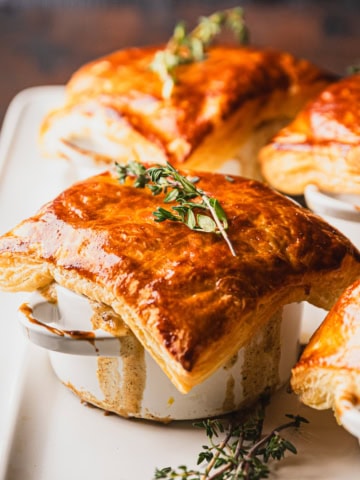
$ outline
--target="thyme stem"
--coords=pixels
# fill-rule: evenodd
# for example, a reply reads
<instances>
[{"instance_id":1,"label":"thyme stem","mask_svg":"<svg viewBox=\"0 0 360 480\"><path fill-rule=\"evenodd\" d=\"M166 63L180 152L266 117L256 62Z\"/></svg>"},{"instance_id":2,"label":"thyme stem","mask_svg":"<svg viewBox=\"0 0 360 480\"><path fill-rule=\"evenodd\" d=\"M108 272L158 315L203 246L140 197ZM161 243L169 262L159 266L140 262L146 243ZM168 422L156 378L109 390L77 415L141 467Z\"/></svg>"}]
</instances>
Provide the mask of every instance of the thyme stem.
<instances>
[{"instance_id":1,"label":"thyme stem","mask_svg":"<svg viewBox=\"0 0 360 480\"><path fill-rule=\"evenodd\" d=\"M222 451L228 443L232 435L232 427L228 429L228 433L227 434L223 441L216 450L216 452L213 457L211 461L209 462L207 467L204 472L203 477L202 475L201 480L211 480L216 478L216 476L208 477L208 476L210 472L213 468Z\"/></svg>"},{"instance_id":2,"label":"thyme stem","mask_svg":"<svg viewBox=\"0 0 360 480\"><path fill-rule=\"evenodd\" d=\"M202 198L208 207L209 211L210 211L215 222L220 232L227 244L233 256L236 256L236 253L232 244L222 224L219 220L214 209L211 205L209 199L206 195L202 195Z\"/></svg>"}]
</instances>

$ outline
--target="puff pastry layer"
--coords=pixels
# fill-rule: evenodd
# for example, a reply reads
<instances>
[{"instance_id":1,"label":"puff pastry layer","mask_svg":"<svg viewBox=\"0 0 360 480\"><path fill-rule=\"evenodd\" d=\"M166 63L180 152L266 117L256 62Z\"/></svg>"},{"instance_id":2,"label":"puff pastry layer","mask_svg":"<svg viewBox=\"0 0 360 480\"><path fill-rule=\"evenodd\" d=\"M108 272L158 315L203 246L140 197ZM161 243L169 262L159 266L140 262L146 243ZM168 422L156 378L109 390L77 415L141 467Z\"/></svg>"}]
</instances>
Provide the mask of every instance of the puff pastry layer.
<instances>
[{"instance_id":1,"label":"puff pastry layer","mask_svg":"<svg viewBox=\"0 0 360 480\"><path fill-rule=\"evenodd\" d=\"M143 162L180 164L186 161L187 167L211 171L228 168L226 164L233 161L232 172L260 179L257 158L258 150L282 127L290 121L304 104L335 78L307 61L294 58L289 53L239 46L215 46L210 48L204 61L179 66L175 73L177 81L172 96L168 99L162 98L162 84L157 74L151 71L150 66L156 52L163 47L131 48L117 51L83 66L73 74L67 85L64 105L45 117L40 134L40 143L45 154L56 156L61 155L76 161L77 165L100 164L127 161L132 158Z\"/></svg>"},{"instance_id":2,"label":"puff pastry layer","mask_svg":"<svg viewBox=\"0 0 360 480\"><path fill-rule=\"evenodd\" d=\"M318 409L332 408L338 420L340 420L347 402L356 405L360 405L360 281L356 281L346 289L313 336L304 351L298 363L293 369L291 381L293 389L305 404Z\"/></svg>"},{"instance_id":3,"label":"puff pastry layer","mask_svg":"<svg viewBox=\"0 0 360 480\"><path fill-rule=\"evenodd\" d=\"M302 194L306 185L315 184L325 191L339 193L360 193L360 74L355 74L328 86L314 101L310 101L306 107L300 112L292 123L280 131L274 138L270 144L261 150L259 156L263 177L274 187L285 193L297 195Z\"/></svg>"},{"instance_id":4,"label":"puff pastry layer","mask_svg":"<svg viewBox=\"0 0 360 480\"><path fill-rule=\"evenodd\" d=\"M349 240L315 215L257 181L234 176L231 182L225 175L201 172L198 186L221 202L229 221L228 233L237 254L233 257L224 239L215 234L193 232L183 224L171 222L156 223L152 214L161 201L161 196L153 196L148 189L138 189L130 185L122 185L108 172L73 185L47 204L37 213L0 238L0 288L10 291L39 289L54 281L69 289L110 306L122 318L180 391L185 392L204 380L228 360L285 304L305 300L324 308L330 308L343 289L360 276L360 255Z\"/></svg>"}]
</instances>

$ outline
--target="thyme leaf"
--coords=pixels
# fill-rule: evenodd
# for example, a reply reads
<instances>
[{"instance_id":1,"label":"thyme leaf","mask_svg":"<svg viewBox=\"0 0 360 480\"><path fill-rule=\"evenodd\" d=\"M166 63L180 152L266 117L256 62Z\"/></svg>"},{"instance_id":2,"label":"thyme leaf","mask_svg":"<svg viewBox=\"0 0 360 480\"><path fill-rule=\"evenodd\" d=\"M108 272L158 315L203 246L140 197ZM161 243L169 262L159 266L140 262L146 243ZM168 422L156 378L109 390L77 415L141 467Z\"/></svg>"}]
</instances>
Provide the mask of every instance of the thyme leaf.
<instances>
[{"instance_id":1,"label":"thyme leaf","mask_svg":"<svg viewBox=\"0 0 360 480\"><path fill-rule=\"evenodd\" d=\"M169 210L159 206L153 213L156 222L162 222L168 220L182 223L192 230L200 232L220 234L226 242L233 256L236 256L236 253L226 231L228 228L228 222L226 214L218 200L209 196L202 190L196 187L199 177L189 178L182 175L169 163L148 168L136 161L131 161L125 165L115 164L119 182L124 184L128 177L134 179L134 186L138 188L148 187L153 195L165 194L164 203L178 203Z\"/></svg>"},{"instance_id":2,"label":"thyme leaf","mask_svg":"<svg viewBox=\"0 0 360 480\"><path fill-rule=\"evenodd\" d=\"M287 415L290 420L282 424L267 434L263 435L263 426L265 414L265 402L260 401L253 414L244 419L238 419L235 415L220 419L208 419L193 423L194 427L204 429L208 442L202 449L198 456L197 466L203 465L203 469L192 468L182 465L174 469L172 467L156 468L153 479L212 480L257 480L268 478L270 471L268 464L270 459L279 461L284 458L286 451L296 455L297 450L291 442L280 435L280 431L291 428L298 428L304 423L309 423L306 419L297 415Z\"/></svg>"},{"instance_id":3,"label":"thyme leaf","mask_svg":"<svg viewBox=\"0 0 360 480\"><path fill-rule=\"evenodd\" d=\"M234 34L238 42L243 44L248 42L249 33L245 23L244 14L242 7L237 7L216 12L207 17L200 17L198 24L190 33L187 33L185 22L179 22L175 27L173 35L168 42L165 49L161 50L156 53L150 66L151 70L158 74L163 84L162 92L163 98L170 98L174 86L177 81L174 71L177 66L181 65L201 61L205 59L207 49L217 35L219 35L223 27L229 28Z\"/></svg>"}]
</instances>

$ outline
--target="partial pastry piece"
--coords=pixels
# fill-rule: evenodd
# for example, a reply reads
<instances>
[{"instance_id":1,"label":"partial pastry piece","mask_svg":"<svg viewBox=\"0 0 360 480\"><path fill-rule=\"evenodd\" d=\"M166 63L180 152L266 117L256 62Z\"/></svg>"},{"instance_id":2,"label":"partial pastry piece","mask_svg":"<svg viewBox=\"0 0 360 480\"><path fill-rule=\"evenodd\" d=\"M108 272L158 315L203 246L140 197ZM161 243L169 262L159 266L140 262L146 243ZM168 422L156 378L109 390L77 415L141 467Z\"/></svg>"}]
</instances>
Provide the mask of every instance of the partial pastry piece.
<instances>
[{"instance_id":1,"label":"partial pastry piece","mask_svg":"<svg viewBox=\"0 0 360 480\"><path fill-rule=\"evenodd\" d=\"M154 196L148 188L135 188L131 180L121 185L114 173L106 172L73 185L47 204L37 213L0 238L0 288L9 291L33 291L55 282L66 288L110 307L120 316L178 389L185 393L206 379L235 355L284 305L305 300L328 310L342 291L360 275L360 254L347 238L309 211L257 181L234 176L230 179L225 175L199 172L196 185L209 196L218 200L226 214L229 226L227 232L236 254L232 254L225 240L218 234L193 231L181 222L155 222L153 213L164 200L163 194ZM194 173L186 172L193 179Z\"/></svg>"},{"instance_id":2,"label":"partial pastry piece","mask_svg":"<svg viewBox=\"0 0 360 480\"><path fill-rule=\"evenodd\" d=\"M343 78L324 89L316 99L309 102L305 108L300 112L292 123L280 131L269 144L260 151L259 158L262 174L266 181L275 188L287 194L296 195L302 194L307 185L313 184L326 192L360 194L360 73Z\"/></svg>"},{"instance_id":3,"label":"partial pastry piece","mask_svg":"<svg viewBox=\"0 0 360 480\"><path fill-rule=\"evenodd\" d=\"M235 173L254 178L261 179L257 159L258 151L278 130L291 121L304 104L333 80L333 76L305 60L295 58L289 53L252 47L224 45L212 46L208 48L204 59L179 65L174 72L176 80L171 95L164 97L164 84L162 78L151 68L157 55L166 49L164 45L120 50L86 64L73 74L66 87L64 105L47 115L42 124L40 134L40 147L45 156L64 156L79 168L103 168L115 161L121 163L133 160L164 164L167 160L178 166L186 162L187 168Z\"/></svg>"},{"instance_id":4,"label":"partial pastry piece","mask_svg":"<svg viewBox=\"0 0 360 480\"><path fill-rule=\"evenodd\" d=\"M325 320L311 338L299 361L292 371L291 385L294 391L299 395L302 402L316 409L333 409L339 422L343 423L349 411L360 408L360 281L358 280L346 289L328 314ZM360 409L355 419L358 425L356 434L360 437Z\"/></svg>"}]
</instances>

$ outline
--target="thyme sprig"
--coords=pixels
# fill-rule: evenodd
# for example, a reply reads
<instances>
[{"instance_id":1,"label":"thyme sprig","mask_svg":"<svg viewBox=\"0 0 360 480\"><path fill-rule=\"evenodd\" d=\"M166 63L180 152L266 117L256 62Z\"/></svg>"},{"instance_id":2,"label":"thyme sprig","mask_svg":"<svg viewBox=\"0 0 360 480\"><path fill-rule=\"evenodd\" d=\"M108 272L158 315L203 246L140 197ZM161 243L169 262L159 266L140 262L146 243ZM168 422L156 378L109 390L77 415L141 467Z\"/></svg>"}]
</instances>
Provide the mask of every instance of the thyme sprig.
<instances>
[{"instance_id":1,"label":"thyme sprig","mask_svg":"<svg viewBox=\"0 0 360 480\"><path fill-rule=\"evenodd\" d=\"M360 73L360 62L359 64L355 64L350 66L347 68L347 72L349 75L353 75L359 73Z\"/></svg>"},{"instance_id":2,"label":"thyme sprig","mask_svg":"<svg viewBox=\"0 0 360 480\"><path fill-rule=\"evenodd\" d=\"M185 64L204 60L206 54L206 50L213 41L216 36L219 35L223 27L227 27L234 32L236 39L239 43L247 43L249 35L245 22L243 9L239 7L216 12L207 17L200 17L198 24L190 33L187 33L185 22L179 22L175 27L173 35L168 42L165 49L161 50L156 53L150 66L151 70L158 74L163 84L162 94L164 98L170 98L175 84L177 80L174 71L177 66Z\"/></svg>"},{"instance_id":3,"label":"thyme sprig","mask_svg":"<svg viewBox=\"0 0 360 480\"><path fill-rule=\"evenodd\" d=\"M203 445L197 460L197 465L203 465L202 470L192 469L182 465L175 469L168 467L156 469L154 479L211 480L257 480L268 478L270 471L268 463L271 459L279 461L285 457L286 451L296 455L297 450L291 442L280 435L281 431L291 428L299 428L302 423L309 423L306 419L300 416L288 414L289 421L282 424L267 434L263 435L263 428L265 412L265 408L262 404L255 413L242 422L234 417L227 419L209 419L194 423L195 427L204 428L209 444Z\"/></svg>"},{"instance_id":4,"label":"thyme sprig","mask_svg":"<svg viewBox=\"0 0 360 480\"><path fill-rule=\"evenodd\" d=\"M202 190L195 186L198 181L198 177L188 178L182 175L169 163L148 168L136 161L131 161L125 165L115 164L118 177L120 183L124 183L127 177L134 178L134 186L138 188L148 187L153 195L165 194L164 204L175 202L178 204L171 207L171 211L160 206L153 212L156 222L161 222L168 220L182 223L192 230L201 232L221 234L228 246L233 256L237 256L234 248L227 234L228 222L226 215L219 201L215 198L209 196Z\"/></svg>"}]
</instances>

